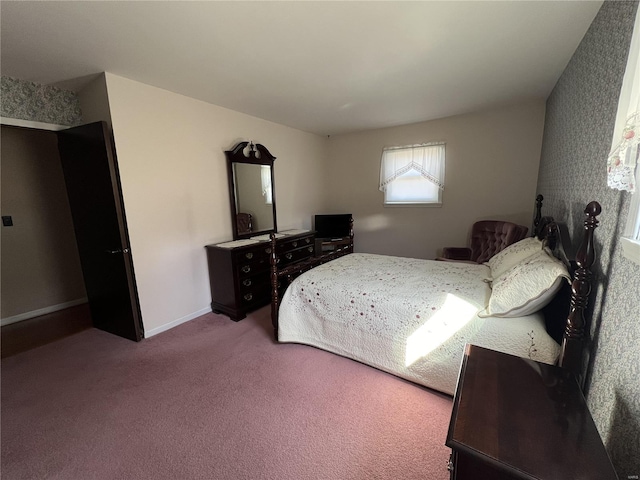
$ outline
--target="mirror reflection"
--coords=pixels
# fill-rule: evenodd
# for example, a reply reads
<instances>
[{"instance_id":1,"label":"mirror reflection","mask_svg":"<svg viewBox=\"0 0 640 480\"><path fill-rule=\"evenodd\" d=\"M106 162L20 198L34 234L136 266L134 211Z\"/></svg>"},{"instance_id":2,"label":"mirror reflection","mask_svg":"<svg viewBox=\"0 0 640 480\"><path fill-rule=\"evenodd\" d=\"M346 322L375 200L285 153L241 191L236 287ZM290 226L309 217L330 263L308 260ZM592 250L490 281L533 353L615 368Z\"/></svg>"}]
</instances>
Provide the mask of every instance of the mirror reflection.
<instances>
[{"instance_id":1,"label":"mirror reflection","mask_svg":"<svg viewBox=\"0 0 640 480\"><path fill-rule=\"evenodd\" d=\"M236 187L235 196L238 234L240 235L274 229L273 208L273 198L271 180L271 165L264 165L244 163L233 163L234 183Z\"/></svg>"}]
</instances>

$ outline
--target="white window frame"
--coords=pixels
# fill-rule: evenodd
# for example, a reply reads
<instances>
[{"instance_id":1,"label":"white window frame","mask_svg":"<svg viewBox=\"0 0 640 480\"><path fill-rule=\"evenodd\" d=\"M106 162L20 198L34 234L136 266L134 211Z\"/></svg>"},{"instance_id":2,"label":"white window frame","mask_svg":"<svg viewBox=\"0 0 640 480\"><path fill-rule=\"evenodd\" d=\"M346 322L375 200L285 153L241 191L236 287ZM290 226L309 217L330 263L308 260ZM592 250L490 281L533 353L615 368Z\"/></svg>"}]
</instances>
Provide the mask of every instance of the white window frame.
<instances>
[{"instance_id":1,"label":"white window frame","mask_svg":"<svg viewBox=\"0 0 640 480\"><path fill-rule=\"evenodd\" d=\"M624 256L629 259L640 265L640 192L638 187L640 184L640 168L636 166L636 189L635 193L631 194L630 206L625 229L624 234L621 238L621 243Z\"/></svg>"},{"instance_id":2,"label":"white window frame","mask_svg":"<svg viewBox=\"0 0 640 480\"><path fill-rule=\"evenodd\" d=\"M442 201L444 186L446 159L446 148L444 142L431 142L421 144L389 147L385 147L382 152L380 172L380 190L384 195L383 203L385 207L442 207ZM392 190L389 186L398 186L412 177L417 181L429 182L436 190L435 197L431 195L427 198L415 198L408 200L398 200L390 199L389 196ZM401 154L406 151L406 158Z\"/></svg>"},{"instance_id":3,"label":"white window frame","mask_svg":"<svg viewBox=\"0 0 640 480\"><path fill-rule=\"evenodd\" d=\"M612 149L619 143L630 110L638 111L640 107L640 92L638 82L640 75L640 32L640 9L636 14L633 33L628 55L627 66L624 77L618 104L618 110L612 143ZM630 206L623 235L620 239L623 255L630 260L640 265L640 166L636 165L635 176L635 192L631 193Z\"/></svg>"}]
</instances>

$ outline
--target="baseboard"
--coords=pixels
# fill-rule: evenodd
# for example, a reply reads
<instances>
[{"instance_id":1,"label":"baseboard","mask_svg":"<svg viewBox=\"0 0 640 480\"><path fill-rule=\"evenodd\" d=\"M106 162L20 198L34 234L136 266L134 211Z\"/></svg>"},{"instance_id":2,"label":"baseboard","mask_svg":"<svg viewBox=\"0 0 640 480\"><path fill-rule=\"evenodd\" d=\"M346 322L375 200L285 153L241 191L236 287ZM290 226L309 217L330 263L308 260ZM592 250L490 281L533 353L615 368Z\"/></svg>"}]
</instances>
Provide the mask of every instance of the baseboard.
<instances>
[{"instance_id":1,"label":"baseboard","mask_svg":"<svg viewBox=\"0 0 640 480\"><path fill-rule=\"evenodd\" d=\"M58 304L32 311L0 319L0 326L4 326L40 316L62 310L88 302L88 298L82 298Z\"/></svg>"},{"instance_id":2,"label":"baseboard","mask_svg":"<svg viewBox=\"0 0 640 480\"><path fill-rule=\"evenodd\" d=\"M202 309L185 316L156 328L146 331L145 332L145 338L149 338L173 328L179 325L194 319L212 311L210 306Z\"/></svg>"}]
</instances>

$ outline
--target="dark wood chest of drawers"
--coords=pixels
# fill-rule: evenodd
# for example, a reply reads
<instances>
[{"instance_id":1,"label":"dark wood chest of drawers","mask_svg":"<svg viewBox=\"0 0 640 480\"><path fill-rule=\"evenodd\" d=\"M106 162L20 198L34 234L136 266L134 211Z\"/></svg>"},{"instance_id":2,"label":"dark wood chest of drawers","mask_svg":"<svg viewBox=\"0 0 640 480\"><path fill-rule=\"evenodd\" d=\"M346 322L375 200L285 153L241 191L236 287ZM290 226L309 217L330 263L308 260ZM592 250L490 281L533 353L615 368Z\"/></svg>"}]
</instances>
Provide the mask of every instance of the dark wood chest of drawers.
<instances>
[{"instance_id":1,"label":"dark wood chest of drawers","mask_svg":"<svg viewBox=\"0 0 640 480\"><path fill-rule=\"evenodd\" d=\"M271 299L270 272L270 262L271 246L269 241L261 241L252 244L228 248L223 244L206 246L212 300L211 305L213 312L227 314L233 321L238 321L246 317L247 313L270 303ZM314 255L314 232L292 235L287 235L278 239L276 246L276 256L279 267L308 258Z\"/></svg>"},{"instance_id":2,"label":"dark wood chest of drawers","mask_svg":"<svg viewBox=\"0 0 640 480\"><path fill-rule=\"evenodd\" d=\"M452 449L452 459L449 466L452 480L513 480L518 479L541 480L617 480L617 476L610 461L574 375L567 370L471 345L467 345L460 373L446 445Z\"/></svg>"}]
</instances>

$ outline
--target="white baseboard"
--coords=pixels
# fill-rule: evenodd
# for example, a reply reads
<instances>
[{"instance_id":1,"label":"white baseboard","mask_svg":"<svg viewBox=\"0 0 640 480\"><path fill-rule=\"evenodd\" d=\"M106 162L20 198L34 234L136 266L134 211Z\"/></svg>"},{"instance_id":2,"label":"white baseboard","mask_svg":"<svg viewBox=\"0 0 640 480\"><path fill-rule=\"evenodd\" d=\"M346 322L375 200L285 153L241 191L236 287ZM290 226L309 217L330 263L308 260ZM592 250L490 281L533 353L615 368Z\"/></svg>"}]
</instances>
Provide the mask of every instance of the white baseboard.
<instances>
[{"instance_id":1,"label":"white baseboard","mask_svg":"<svg viewBox=\"0 0 640 480\"><path fill-rule=\"evenodd\" d=\"M161 326L150 330L145 332L145 338L149 338L158 334L166 331L179 325L203 315L212 311L210 306L197 311Z\"/></svg>"},{"instance_id":2,"label":"white baseboard","mask_svg":"<svg viewBox=\"0 0 640 480\"><path fill-rule=\"evenodd\" d=\"M43 315L51 313L75 306L85 303L89 300L85 297L74 300L28 312L9 317L3 318L0 321L0 325L3 326L15 323Z\"/></svg>"}]
</instances>

